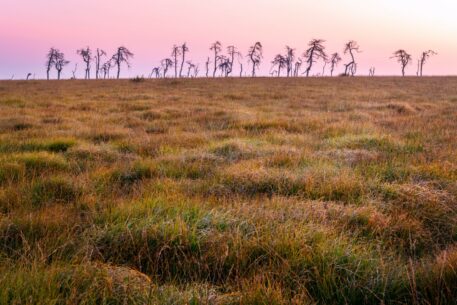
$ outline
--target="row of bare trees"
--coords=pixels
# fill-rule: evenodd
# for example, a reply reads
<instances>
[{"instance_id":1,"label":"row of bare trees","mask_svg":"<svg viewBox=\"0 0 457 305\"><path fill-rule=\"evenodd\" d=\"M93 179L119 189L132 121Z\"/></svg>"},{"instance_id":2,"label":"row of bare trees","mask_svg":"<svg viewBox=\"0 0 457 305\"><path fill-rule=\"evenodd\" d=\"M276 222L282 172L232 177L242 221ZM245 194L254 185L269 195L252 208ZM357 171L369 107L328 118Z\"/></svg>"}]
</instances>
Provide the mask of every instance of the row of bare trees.
<instances>
[{"instance_id":1,"label":"row of bare trees","mask_svg":"<svg viewBox=\"0 0 457 305\"><path fill-rule=\"evenodd\" d=\"M223 48L221 42L217 41L210 45L211 57L208 57L205 63L205 76L210 78L210 72L213 78L219 76L227 77L231 76L234 70L235 64L239 64L240 76L241 78L243 71L242 53L233 45L229 45L226 49L226 54L223 54ZM154 67L151 72L150 77L160 77L167 78L169 69L174 68L174 78L185 77L183 73L185 64L187 64L187 77L197 77L200 70L199 65L195 64L191 61L186 59L186 54L190 51L186 43L181 44L183 45L174 45L170 57L162 59L159 66ZM256 72L259 68L263 55L263 48L260 42L256 42L253 46L250 47L247 54L248 59L252 66L252 76L256 76Z\"/></svg>"},{"instance_id":2,"label":"row of bare trees","mask_svg":"<svg viewBox=\"0 0 457 305\"><path fill-rule=\"evenodd\" d=\"M296 58L295 50L287 45L285 54L278 54L274 57L270 71L271 75L281 76L281 71L286 71L286 77L294 76L296 77L300 75L299 70L304 62L306 65L305 71L301 74L309 77L315 63L321 60L323 64L322 75L324 75L327 65L330 65L330 75L333 76L334 70L342 60L340 54L336 52L330 55L326 53L324 44L326 40L320 39L312 39L308 44L308 48L306 49L301 57ZM348 54L350 57L350 61L345 66L345 71L342 75L349 76L355 76L357 69L357 64L355 60L355 53L360 52L358 44L354 41L350 41L345 45L344 54Z\"/></svg>"},{"instance_id":3,"label":"row of bare trees","mask_svg":"<svg viewBox=\"0 0 457 305\"><path fill-rule=\"evenodd\" d=\"M313 39L308 43L308 47L301 56L297 56L296 49L286 45L284 54L277 54L271 62L270 75L279 77L284 74L288 77L297 77L301 75L310 76L314 66L317 62L322 61L322 72L313 75L325 75L325 69L329 66L332 77L336 68L343 59L341 55L337 52L327 55L324 39ZM95 53L88 47L77 50L77 54L81 57L85 67L85 79L91 79L92 64L95 63L95 78L109 78L111 68L117 67L116 78L120 77L121 67L124 63L130 68L130 59L135 55L122 45L108 60L102 61L108 55L104 50L97 48ZM228 77L233 75L235 65L239 65L239 77L243 76L243 54L233 45L227 46L224 53L221 41L216 41L209 46L211 54L205 63L205 77ZM182 44L173 46L170 56L161 60L160 65L153 68L149 77L162 78L170 77L168 71L173 68L175 78L190 77L197 77L200 71L199 65L186 58L190 50L186 42ZM355 76L357 72L356 54L361 52L357 42L352 40L344 45L343 54L348 58L344 66L344 71L340 76ZM51 48L47 55L46 66L47 80L53 67L57 72L57 78L60 79L63 68L69 63L64 54L55 48ZM263 59L263 45L259 42L255 42L247 51L246 56L248 63L251 67L250 76L255 77ZM394 53L391 58L395 58L401 66L402 75L405 76L406 67L412 62L412 56L404 50L400 49ZM437 54L434 50L423 51L418 61L417 76L422 76L424 65L430 57ZM376 67L370 67L369 76L374 76ZM304 73L300 73L301 65L305 65ZM77 67L72 71L74 79ZM184 70L187 64L187 72Z\"/></svg>"},{"instance_id":4,"label":"row of bare trees","mask_svg":"<svg viewBox=\"0 0 457 305\"><path fill-rule=\"evenodd\" d=\"M405 76L406 68L412 61L412 55L408 53L404 50L400 49L393 53L393 54L392 58L396 59L399 64L400 62L401 68L402 76ZM423 52L418 60L416 75L419 76L423 76L423 68L428 59L432 56L438 54L434 51L432 50L428 50Z\"/></svg>"},{"instance_id":5,"label":"row of bare trees","mask_svg":"<svg viewBox=\"0 0 457 305\"><path fill-rule=\"evenodd\" d=\"M124 63L130 68L130 60L134 55L130 50L121 45L109 59L102 63L103 57L107 57L107 53L104 50L97 48L94 54L89 47L78 49L76 53L81 57L85 65L85 79L91 79L91 73L92 65L95 61L95 76L97 80L103 76L103 78L109 78L111 68L117 67L117 78L120 78L121 67ZM57 72L57 78L60 79L63 68L70 63L65 57L64 53L55 48L51 48L47 54L45 62L47 78L49 81L51 69L55 68ZM72 72L75 79L77 64Z\"/></svg>"}]
</instances>

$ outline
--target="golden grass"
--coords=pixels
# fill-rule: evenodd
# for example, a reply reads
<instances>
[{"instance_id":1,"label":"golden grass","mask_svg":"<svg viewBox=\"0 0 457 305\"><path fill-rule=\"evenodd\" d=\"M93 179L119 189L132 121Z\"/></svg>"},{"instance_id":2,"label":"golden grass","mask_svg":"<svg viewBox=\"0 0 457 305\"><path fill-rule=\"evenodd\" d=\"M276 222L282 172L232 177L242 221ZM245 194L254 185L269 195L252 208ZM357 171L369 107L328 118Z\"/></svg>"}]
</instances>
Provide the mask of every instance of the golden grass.
<instances>
[{"instance_id":1,"label":"golden grass","mask_svg":"<svg viewBox=\"0 0 457 305\"><path fill-rule=\"evenodd\" d=\"M0 304L424 304L454 304L457 296L457 78L368 78L267 79L249 79L122 81L0 81Z\"/></svg>"}]
</instances>

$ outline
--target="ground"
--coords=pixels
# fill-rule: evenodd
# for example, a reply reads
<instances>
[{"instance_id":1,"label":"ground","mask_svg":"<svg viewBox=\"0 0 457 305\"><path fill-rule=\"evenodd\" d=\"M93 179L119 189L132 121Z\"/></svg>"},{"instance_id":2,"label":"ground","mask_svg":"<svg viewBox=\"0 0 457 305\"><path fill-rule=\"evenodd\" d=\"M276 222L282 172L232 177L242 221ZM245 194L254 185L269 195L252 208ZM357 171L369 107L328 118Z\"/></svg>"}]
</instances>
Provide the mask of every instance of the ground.
<instances>
[{"instance_id":1,"label":"ground","mask_svg":"<svg viewBox=\"0 0 457 305\"><path fill-rule=\"evenodd\" d=\"M457 290L457 78L341 78L239 79L56 81L0 81L0 304L432 304L456 304Z\"/></svg>"}]
</instances>

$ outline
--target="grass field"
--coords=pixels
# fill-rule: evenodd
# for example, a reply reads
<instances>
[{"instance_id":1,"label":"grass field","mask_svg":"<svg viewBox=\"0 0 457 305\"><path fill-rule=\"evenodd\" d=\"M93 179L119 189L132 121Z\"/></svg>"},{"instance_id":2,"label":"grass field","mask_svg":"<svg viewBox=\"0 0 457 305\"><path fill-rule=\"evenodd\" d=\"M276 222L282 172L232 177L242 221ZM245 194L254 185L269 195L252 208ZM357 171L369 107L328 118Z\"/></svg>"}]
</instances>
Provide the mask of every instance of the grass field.
<instances>
[{"instance_id":1,"label":"grass field","mask_svg":"<svg viewBox=\"0 0 457 305\"><path fill-rule=\"evenodd\" d=\"M409 304L457 304L457 78L361 78L247 79L114 81L54 81L0 82L0 304Z\"/></svg>"}]
</instances>

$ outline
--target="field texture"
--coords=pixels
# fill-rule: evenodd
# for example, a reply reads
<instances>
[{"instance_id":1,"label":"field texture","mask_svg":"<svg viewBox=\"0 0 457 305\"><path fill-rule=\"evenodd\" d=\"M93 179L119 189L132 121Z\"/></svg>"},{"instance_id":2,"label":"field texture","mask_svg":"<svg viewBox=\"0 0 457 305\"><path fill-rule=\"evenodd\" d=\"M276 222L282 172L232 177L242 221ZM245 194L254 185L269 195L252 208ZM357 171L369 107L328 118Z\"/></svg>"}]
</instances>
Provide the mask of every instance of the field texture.
<instances>
[{"instance_id":1,"label":"field texture","mask_svg":"<svg viewBox=\"0 0 457 305\"><path fill-rule=\"evenodd\" d=\"M0 304L407 304L457 304L457 78L352 78L282 79L250 79L122 81L56 81L0 82Z\"/></svg>"}]
</instances>

